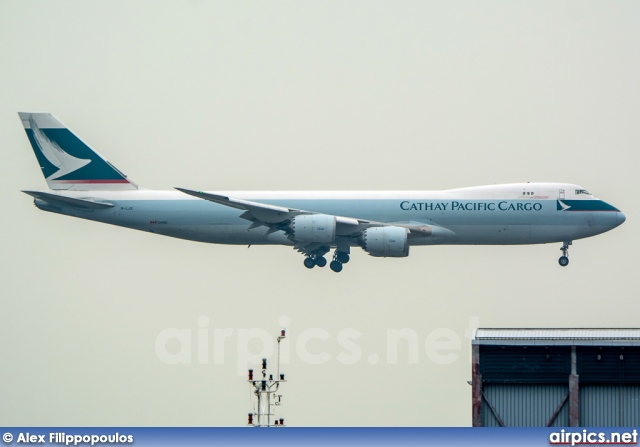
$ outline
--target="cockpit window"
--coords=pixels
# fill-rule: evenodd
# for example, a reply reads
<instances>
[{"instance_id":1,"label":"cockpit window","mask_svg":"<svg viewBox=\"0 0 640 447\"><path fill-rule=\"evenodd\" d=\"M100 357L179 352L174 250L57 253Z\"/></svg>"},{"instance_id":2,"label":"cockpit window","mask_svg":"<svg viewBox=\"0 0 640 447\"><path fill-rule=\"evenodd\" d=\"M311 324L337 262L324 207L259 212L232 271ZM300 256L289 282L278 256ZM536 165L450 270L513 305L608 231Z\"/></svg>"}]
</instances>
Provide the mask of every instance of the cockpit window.
<instances>
[{"instance_id":1,"label":"cockpit window","mask_svg":"<svg viewBox=\"0 0 640 447\"><path fill-rule=\"evenodd\" d=\"M575 189L575 194L578 195L583 194L587 195L591 195L587 190L581 189L577 189L576 191Z\"/></svg>"}]
</instances>

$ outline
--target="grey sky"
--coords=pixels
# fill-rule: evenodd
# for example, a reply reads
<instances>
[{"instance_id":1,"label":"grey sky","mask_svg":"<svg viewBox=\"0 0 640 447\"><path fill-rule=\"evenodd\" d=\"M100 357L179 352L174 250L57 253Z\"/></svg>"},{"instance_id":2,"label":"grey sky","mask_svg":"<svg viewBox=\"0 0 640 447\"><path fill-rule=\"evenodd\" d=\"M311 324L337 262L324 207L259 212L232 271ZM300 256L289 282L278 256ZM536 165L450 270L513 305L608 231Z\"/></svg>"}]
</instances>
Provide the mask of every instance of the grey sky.
<instances>
[{"instance_id":1,"label":"grey sky","mask_svg":"<svg viewBox=\"0 0 640 447\"><path fill-rule=\"evenodd\" d=\"M470 425L469 342L464 336L471 317L486 327L638 327L638 272L637 177L640 111L640 4L634 1L430 2L337 1L315 2L4 1L0 3L0 139L6 162L0 164L4 208L1 241L0 324L0 425L243 425L248 411L248 388L237 372L237 334L242 329L261 328L277 336L280 316L288 316L290 338L317 327L333 337L308 344L313 353L326 351L332 359L323 365L309 365L292 352L283 407L277 412L292 425ZM519 181L575 182L624 211L628 222L610 233L573 243L569 268L557 266L560 244L516 247L415 247L407 259L375 259L358 250L342 274L303 268L302 257L286 247L232 247L197 244L40 212L20 190L46 188L16 112L48 110L138 183L154 190L181 187L212 190L397 189L427 190ZM234 329L225 349L225 363L166 365L155 355L155 338L166 328L198 330L198 316L208 316L211 336L216 328ZM431 361L424 349L428 335L438 328L449 328L461 338L460 358L447 366ZM397 365L386 364L386 331L408 327L420 336L419 362L411 365L402 344ZM354 366L338 362L340 329L357 329L362 357ZM383 360L373 366L367 359L372 352Z\"/></svg>"}]
</instances>

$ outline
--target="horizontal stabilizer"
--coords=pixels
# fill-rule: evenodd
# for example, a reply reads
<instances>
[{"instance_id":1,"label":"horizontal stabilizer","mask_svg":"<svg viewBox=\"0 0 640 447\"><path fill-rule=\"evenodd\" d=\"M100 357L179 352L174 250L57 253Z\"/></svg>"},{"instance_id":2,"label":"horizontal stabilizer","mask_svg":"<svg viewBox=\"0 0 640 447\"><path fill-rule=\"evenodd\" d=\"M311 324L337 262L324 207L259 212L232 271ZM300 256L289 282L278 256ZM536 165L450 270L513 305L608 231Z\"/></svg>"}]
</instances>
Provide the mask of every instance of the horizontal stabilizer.
<instances>
[{"instance_id":1,"label":"horizontal stabilizer","mask_svg":"<svg viewBox=\"0 0 640 447\"><path fill-rule=\"evenodd\" d=\"M105 209L114 207L114 204L107 202L99 201L89 198L74 198L52 193L37 191L30 191L24 190L23 192L33 197L47 202L53 205L69 206L90 209Z\"/></svg>"}]
</instances>

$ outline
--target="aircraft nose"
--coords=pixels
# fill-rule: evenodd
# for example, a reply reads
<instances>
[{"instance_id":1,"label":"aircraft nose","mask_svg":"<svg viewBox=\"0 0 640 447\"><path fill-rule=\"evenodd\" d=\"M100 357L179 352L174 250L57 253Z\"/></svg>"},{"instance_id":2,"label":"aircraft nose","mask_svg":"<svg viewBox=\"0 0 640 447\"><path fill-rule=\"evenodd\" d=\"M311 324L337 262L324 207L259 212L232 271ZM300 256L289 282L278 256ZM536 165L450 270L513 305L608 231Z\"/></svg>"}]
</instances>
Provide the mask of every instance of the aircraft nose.
<instances>
[{"instance_id":1,"label":"aircraft nose","mask_svg":"<svg viewBox=\"0 0 640 447\"><path fill-rule=\"evenodd\" d=\"M617 215L617 224L620 225L625 222L626 218L626 217L623 212L618 212Z\"/></svg>"}]
</instances>

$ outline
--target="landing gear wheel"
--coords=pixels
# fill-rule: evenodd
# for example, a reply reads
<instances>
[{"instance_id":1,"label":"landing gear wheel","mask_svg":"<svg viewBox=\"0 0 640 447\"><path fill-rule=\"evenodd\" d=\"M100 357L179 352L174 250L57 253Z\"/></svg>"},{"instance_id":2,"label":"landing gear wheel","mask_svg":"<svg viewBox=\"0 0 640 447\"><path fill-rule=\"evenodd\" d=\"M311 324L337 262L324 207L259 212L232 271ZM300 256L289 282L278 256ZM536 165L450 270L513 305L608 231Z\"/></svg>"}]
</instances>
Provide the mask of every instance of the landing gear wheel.
<instances>
[{"instance_id":1,"label":"landing gear wheel","mask_svg":"<svg viewBox=\"0 0 640 447\"><path fill-rule=\"evenodd\" d=\"M342 263L335 260L331 262L330 265L331 270L337 273L341 271L342 271L343 266Z\"/></svg>"},{"instance_id":2,"label":"landing gear wheel","mask_svg":"<svg viewBox=\"0 0 640 447\"><path fill-rule=\"evenodd\" d=\"M569 246L572 245L572 241L565 241L562 246L560 250L561 250L563 255L559 258L559 262L558 260L560 266L565 267L569 264L569 260L568 256Z\"/></svg>"},{"instance_id":3,"label":"landing gear wheel","mask_svg":"<svg viewBox=\"0 0 640 447\"><path fill-rule=\"evenodd\" d=\"M335 257L336 260L341 263L345 264L349 262L350 258L349 254L348 254L344 252L336 252Z\"/></svg>"},{"instance_id":4,"label":"landing gear wheel","mask_svg":"<svg viewBox=\"0 0 640 447\"><path fill-rule=\"evenodd\" d=\"M327 263L327 260L323 257L317 257L315 260L315 265L317 265L319 267L325 267Z\"/></svg>"},{"instance_id":5,"label":"landing gear wheel","mask_svg":"<svg viewBox=\"0 0 640 447\"><path fill-rule=\"evenodd\" d=\"M309 269L312 269L316 264L312 258L308 257L304 259L304 266ZM326 261L325 262L326 264Z\"/></svg>"}]
</instances>

